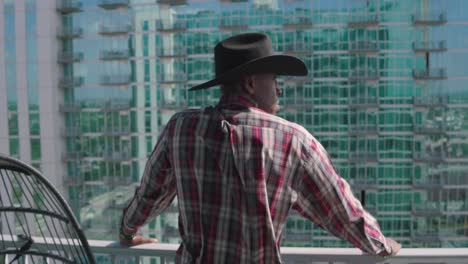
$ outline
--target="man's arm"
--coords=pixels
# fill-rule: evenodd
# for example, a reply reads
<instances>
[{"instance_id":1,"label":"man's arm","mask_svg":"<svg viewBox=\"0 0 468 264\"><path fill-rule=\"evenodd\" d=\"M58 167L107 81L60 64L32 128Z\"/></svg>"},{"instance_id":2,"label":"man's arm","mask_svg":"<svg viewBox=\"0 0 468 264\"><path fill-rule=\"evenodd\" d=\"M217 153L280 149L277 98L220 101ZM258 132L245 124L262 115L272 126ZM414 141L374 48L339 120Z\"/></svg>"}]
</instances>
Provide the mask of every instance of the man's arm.
<instances>
[{"instance_id":1,"label":"man's arm","mask_svg":"<svg viewBox=\"0 0 468 264\"><path fill-rule=\"evenodd\" d=\"M395 255L402 246L391 239L385 238L380 229L376 219L365 210L359 201L353 194L347 182L339 176L334 168L326 151L316 139L311 136L302 150L303 158L303 172L300 176L299 182L297 188L297 201L292 207L302 215L328 231L334 235L340 238L348 241L365 252L375 255L386 256Z\"/></svg>"},{"instance_id":2,"label":"man's arm","mask_svg":"<svg viewBox=\"0 0 468 264\"><path fill-rule=\"evenodd\" d=\"M175 179L170 161L168 150L168 123L147 162L141 184L137 189L134 196L129 204L123 211L119 237L122 245L132 245L146 243L157 242L140 236L135 236L139 228L159 214L170 205L176 194L176 188Z\"/></svg>"}]
</instances>

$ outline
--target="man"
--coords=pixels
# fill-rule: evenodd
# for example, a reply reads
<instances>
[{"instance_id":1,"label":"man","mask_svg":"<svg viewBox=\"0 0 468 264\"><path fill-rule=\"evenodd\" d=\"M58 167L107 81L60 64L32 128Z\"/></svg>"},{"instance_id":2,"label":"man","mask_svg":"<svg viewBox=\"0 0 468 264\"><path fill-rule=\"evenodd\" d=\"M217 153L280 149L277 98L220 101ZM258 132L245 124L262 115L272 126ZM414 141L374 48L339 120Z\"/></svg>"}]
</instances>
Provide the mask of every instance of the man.
<instances>
[{"instance_id":1,"label":"man","mask_svg":"<svg viewBox=\"0 0 468 264\"><path fill-rule=\"evenodd\" d=\"M237 35L220 42L215 48L216 78L190 89L195 90L221 85L222 97L216 107L207 107L200 110L189 110L178 113L167 124L148 161L141 184L133 199L124 211L119 237L122 245L129 246L156 241L135 234L141 226L161 213L177 194L179 210L179 229L182 242L177 252L177 263L281 263L280 252L281 235L290 209L294 209L306 218L340 238L345 239L367 253L384 256L395 255L401 247L398 243L383 236L376 221L361 205L353 195L348 185L336 172L326 151L314 137L302 127L274 115L279 111L278 97L281 93L276 81L276 75L307 76L307 68L300 59L290 56L273 54L270 40L265 34L249 33Z\"/></svg>"}]
</instances>

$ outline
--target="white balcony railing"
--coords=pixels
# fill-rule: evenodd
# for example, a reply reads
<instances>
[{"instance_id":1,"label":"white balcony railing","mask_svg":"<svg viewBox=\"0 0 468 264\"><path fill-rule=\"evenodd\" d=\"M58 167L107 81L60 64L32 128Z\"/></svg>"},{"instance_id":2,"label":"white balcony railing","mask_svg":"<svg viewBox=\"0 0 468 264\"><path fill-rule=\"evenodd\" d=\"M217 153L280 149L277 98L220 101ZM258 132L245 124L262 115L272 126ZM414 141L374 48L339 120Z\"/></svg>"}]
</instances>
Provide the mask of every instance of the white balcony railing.
<instances>
[{"instance_id":1,"label":"white balcony railing","mask_svg":"<svg viewBox=\"0 0 468 264\"><path fill-rule=\"evenodd\" d=\"M283 263L289 264L302 263L327 263L331 264L335 263L372 264L376 263L397 264L419 263L432 264L430 263L459 264L464 264L468 263L468 248L432 248L402 249L396 257L386 259L379 257L367 255L363 254L360 250L353 248L312 248L282 247L281 252ZM122 248L115 241L88 240L89 244L95 256L100 258L105 257L110 258L111 263L117 263L118 258L134 258L135 263L141 263L148 258L156 258L160 260L160 263L173 263L178 244L167 244L163 243L142 245L129 248ZM33 247L38 249L46 246L44 239L40 238L33 238L35 242ZM3 245L7 247L14 245L10 236L1 236L4 238ZM5 263L9 263L14 256L6 256Z\"/></svg>"}]
</instances>

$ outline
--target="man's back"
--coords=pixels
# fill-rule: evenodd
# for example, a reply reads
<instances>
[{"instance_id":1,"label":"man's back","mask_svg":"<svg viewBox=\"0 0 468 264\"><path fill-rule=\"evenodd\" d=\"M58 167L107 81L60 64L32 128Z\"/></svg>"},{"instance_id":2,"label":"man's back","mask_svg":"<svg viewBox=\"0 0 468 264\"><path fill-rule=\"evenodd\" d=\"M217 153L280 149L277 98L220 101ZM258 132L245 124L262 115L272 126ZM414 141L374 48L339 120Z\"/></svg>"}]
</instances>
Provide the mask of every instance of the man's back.
<instances>
[{"instance_id":1,"label":"man's back","mask_svg":"<svg viewBox=\"0 0 468 264\"><path fill-rule=\"evenodd\" d=\"M180 225L183 242L181 253L182 263L186 263L185 258L198 257L201 263L280 263L279 247L281 234L288 212L296 197L295 191L296 179L301 166L299 157L299 145L294 135L295 131L289 122L264 112L228 101L222 103L215 108L211 107L198 111L184 112L175 116L169 128L169 154L177 184L177 193L180 212Z\"/></svg>"}]
</instances>

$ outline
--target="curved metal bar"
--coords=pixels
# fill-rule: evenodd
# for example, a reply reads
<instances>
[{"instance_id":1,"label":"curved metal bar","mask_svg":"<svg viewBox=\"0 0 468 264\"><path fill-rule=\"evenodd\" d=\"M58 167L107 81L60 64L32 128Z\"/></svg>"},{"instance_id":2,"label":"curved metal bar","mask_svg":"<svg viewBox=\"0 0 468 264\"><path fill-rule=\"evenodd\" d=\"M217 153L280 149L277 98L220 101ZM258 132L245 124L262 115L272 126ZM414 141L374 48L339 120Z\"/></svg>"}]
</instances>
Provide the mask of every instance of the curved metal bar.
<instances>
[{"instance_id":1,"label":"curved metal bar","mask_svg":"<svg viewBox=\"0 0 468 264\"><path fill-rule=\"evenodd\" d=\"M41 172L26 163L14 158L9 157L3 154L0 154L0 169L12 169L29 175L33 175L36 179L46 186L49 191L55 196L58 203L60 204L64 211L71 224L75 230L78 237L82 244L82 246L90 264L95 264L95 260L90 248L89 244L78 222L72 212L70 207L62 196L57 190L46 178L42 176Z\"/></svg>"},{"instance_id":2,"label":"curved metal bar","mask_svg":"<svg viewBox=\"0 0 468 264\"><path fill-rule=\"evenodd\" d=\"M0 205L0 211L9 212L18 212L31 213L40 214L56 218L67 223L71 222L67 218L55 213L43 210L31 208L10 207L1 207Z\"/></svg>"}]
</instances>

